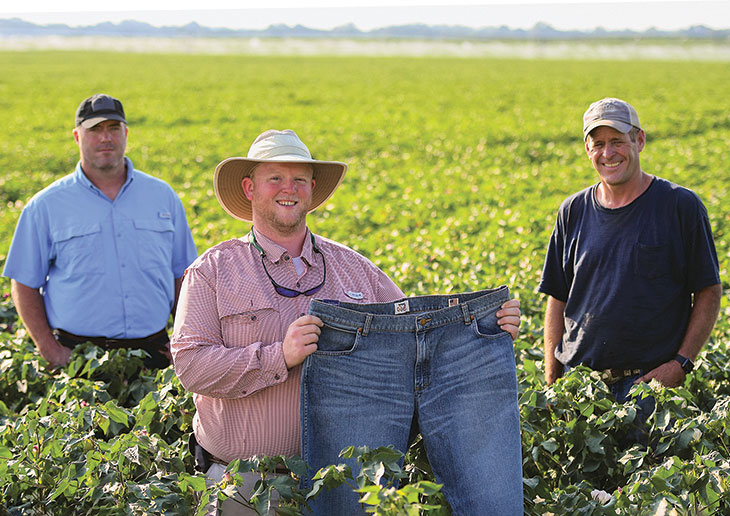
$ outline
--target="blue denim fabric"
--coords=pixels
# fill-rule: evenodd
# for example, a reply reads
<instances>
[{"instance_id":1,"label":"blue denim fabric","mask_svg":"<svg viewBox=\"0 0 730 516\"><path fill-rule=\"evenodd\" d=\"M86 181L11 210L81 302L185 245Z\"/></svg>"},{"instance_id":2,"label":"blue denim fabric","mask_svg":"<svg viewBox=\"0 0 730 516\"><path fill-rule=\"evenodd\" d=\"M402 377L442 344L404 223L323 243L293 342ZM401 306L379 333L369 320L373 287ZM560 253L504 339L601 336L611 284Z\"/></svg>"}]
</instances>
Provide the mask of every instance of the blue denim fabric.
<instances>
[{"instance_id":1,"label":"blue denim fabric","mask_svg":"<svg viewBox=\"0 0 730 516\"><path fill-rule=\"evenodd\" d=\"M653 412L655 408L655 399L651 395L644 398L638 397L635 399L637 406L637 412L632 429L628 431L625 439L621 444L628 447L635 443L647 446L648 442L648 430L646 424L649 417ZM626 377L608 386L609 389L615 397L618 402L624 402L630 399L629 392L635 381L647 372L643 371L639 374Z\"/></svg>"},{"instance_id":2,"label":"blue denim fabric","mask_svg":"<svg viewBox=\"0 0 730 516\"><path fill-rule=\"evenodd\" d=\"M637 410L636 417L631 428L622 439L619 439L619 444L626 449L634 444L639 444L644 446L648 446L648 430L646 424L647 420L655 410L655 399L652 395L644 398L636 397ZM647 370L642 370L639 374L628 376L606 386L614 396L617 402L622 403L631 399L629 393L636 380L648 372ZM563 369L565 374L571 369L570 366L564 365Z\"/></svg>"},{"instance_id":3,"label":"blue denim fabric","mask_svg":"<svg viewBox=\"0 0 730 516\"><path fill-rule=\"evenodd\" d=\"M456 516L517 516L523 514L520 428L514 351L511 336L498 327L496 313L509 296L507 287L463 294L410 297L394 303L362 304L313 300L309 311L324 321L317 351L304 361L302 376L301 403L303 457L314 472L327 465L345 462L358 472L356 461L339 459L338 454L344 447L365 445L372 448L390 445L403 452L408 449L410 428L414 422L421 432L436 481L443 484L443 491ZM324 490L312 503L314 514L344 516L364 514L356 495L347 485L330 491ZM312 487L311 477L303 480L305 487Z\"/></svg>"}]
</instances>

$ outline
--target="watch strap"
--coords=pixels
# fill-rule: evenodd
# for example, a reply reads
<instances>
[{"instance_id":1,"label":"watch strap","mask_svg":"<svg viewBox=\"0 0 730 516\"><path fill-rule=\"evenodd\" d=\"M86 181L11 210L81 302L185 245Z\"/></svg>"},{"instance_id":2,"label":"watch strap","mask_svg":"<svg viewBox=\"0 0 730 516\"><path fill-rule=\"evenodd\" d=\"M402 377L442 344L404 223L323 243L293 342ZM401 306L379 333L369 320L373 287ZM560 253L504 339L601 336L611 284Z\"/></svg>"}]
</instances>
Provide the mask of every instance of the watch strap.
<instances>
[{"instance_id":1,"label":"watch strap","mask_svg":"<svg viewBox=\"0 0 730 516\"><path fill-rule=\"evenodd\" d=\"M682 368L685 374L689 374L694 368L694 362L690 359L679 354L674 357L674 360L678 362Z\"/></svg>"}]
</instances>

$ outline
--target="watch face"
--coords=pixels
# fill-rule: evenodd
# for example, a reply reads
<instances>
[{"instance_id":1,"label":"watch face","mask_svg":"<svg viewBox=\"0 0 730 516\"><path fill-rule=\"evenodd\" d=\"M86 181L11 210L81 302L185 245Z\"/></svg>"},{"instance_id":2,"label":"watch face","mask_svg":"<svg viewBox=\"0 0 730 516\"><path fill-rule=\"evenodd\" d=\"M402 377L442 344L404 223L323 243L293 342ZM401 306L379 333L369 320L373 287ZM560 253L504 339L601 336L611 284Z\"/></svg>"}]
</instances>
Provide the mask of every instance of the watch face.
<instances>
[{"instance_id":1,"label":"watch face","mask_svg":"<svg viewBox=\"0 0 730 516\"><path fill-rule=\"evenodd\" d=\"M688 358L680 355L676 355L675 359L680 365L683 370L686 374L692 371L694 367L694 363Z\"/></svg>"}]
</instances>

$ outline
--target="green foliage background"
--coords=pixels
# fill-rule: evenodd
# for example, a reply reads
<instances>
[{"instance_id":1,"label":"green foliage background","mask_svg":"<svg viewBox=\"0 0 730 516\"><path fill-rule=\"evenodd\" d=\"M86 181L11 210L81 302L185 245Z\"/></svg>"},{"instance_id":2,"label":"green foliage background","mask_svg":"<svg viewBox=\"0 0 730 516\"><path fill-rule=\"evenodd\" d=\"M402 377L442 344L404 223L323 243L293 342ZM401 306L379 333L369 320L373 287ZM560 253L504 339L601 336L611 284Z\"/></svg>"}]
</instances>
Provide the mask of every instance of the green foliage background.
<instances>
[{"instance_id":1,"label":"green foliage background","mask_svg":"<svg viewBox=\"0 0 730 516\"><path fill-rule=\"evenodd\" d=\"M668 492L672 508L691 507L691 481L657 487L661 471L688 478L680 469L699 460L691 475L712 470L704 461L728 465L727 430L718 430L705 444L679 435L700 425L699 416L729 423L717 404L727 398L728 295L724 296L720 320L698 370L683 392L666 394L681 401L671 415L679 426L656 421L653 431L671 442L662 452L626 459L627 450L614 450L611 425L624 418L621 407L599 402L601 386L589 396L584 387L596 383L586 372L576 372L577 389L568 383L546 390L540 373L543 298L536 293L546 246L559 204L568 195L597 181L582 146L582 114L590 102L608 95L626 99L637 108L648 139L641 157L644 170L694 189L707 205L716 241L724 289L728 287L730 204L725 158L730 145L730 106L727 96L730 73L727 63L633 60L618 49L615 60L579 61L451 58L226 56L84 52L0 52L0 204L0 262L2 266L20 210L33 193L73 170L79 155L71 134L75 109L83 98L101 91L123 99L130 127L128 154L137 168L165 179L177 190L185 206L199 252L224 239L241 236L249 227L227 216L217 203L212 186L213 168L225 157L245 155L254 136L269 128L294 128L317 158L343 160L351 166L341 187L325 207L309 216L312 230L359 250L386 271L409 296L472 290L507 284L523 304L523 326L516 346L522 396L526 497L531 514L545 514L580 500L586 511L600 511L588 492L594 487L614 491L617 515L631 484L652 510ZM2 334L5 388L28 380L28 338L14 320L9 304L6 329ZM5 415L16 417L30 399L7 400ZM175 433L157 428L173 444L190 429L180 422ZM599 478L586 474L584 459L598 462ZM672 457L682 457L675 471L661 465ZM717 485L716 492L727 508L726 486ZM2 278L0 285L7 295L9 282ZM156 388L153 380L139 395ZM598 422L600 413L613 423Z\"/></svg>"}]
</instances>

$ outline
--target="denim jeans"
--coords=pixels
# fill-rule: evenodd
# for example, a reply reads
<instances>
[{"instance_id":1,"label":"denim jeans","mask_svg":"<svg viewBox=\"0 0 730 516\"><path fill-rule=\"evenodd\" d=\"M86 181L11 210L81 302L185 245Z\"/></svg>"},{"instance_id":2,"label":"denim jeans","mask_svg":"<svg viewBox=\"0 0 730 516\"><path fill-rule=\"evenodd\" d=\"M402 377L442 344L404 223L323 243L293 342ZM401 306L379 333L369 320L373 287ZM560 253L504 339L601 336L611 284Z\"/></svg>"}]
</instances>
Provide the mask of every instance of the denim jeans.
<instances>
[{"instance_id":1,"label":"denim jeans","mask_svg":"<svg viewBox=\"0 0 730 516\"><path fill-rule=\"evenodd\" d=\"M648 446L648 429L646 423L648 419L655 410L655 399L652 395L644 398L638 397L635 399L636 403L636 417L630 428L623 437L619 438L619 444L624 448L628 448L634 444L639 444L643 446ZM640 373L622 378L616 382L606 385L618 403L623 403L631 399L629 393L636 380L648 372L648 370L641 370ZM564 374L571 370L571 366L563 365Z\"/></svg>"},{"instance_id":2,"label":"denim jeans","mask_svg":"<svg viewBox=\"0 0 730 516\"><path fill-rule=\"evenodd\" d=\"M624 447L629 447L635 443L645 446L648 446L648 429L646 423L648 419L655 409L655 400L653 396L648 396L644 398L638 397L635 399L637 406L636 417L631 429L627 433L624 439L620 439L620 444ZM639 374L626 377L608 386L608 387L618 402L624 402L630 399L629 392L635 381L647 372L643 371Z\"/></svg>"},{"instance_id":3,"label":"denim jeans","mask_svg":"<svg viewBox=\"0 0 730 516\"><path fill-rule=\"evenodd\" d=\"M301 405L303 458L314 471L331 464L348 463L357 474L357 462L337 457L342 448L365 445L371 448L390 445L403 452L407 451L412 425L418 425L436 481L443 484L442 490L456 516L522 516L523 510L520 428L514 351L511 337L496 324L496 312L509 297L507 286L496 289L471 293L412 297L393 303L359 304L313 300L309 311L324 322L317 350L304 361L302 376ZM364 515L356 493L344 485L336 489L323 491L311 503L315 515ZM304 479L304 487L312 486L311 477Z\"/></svg>"}]
</instances>

